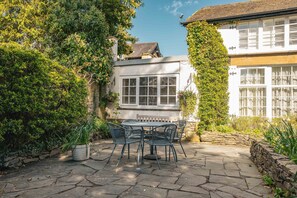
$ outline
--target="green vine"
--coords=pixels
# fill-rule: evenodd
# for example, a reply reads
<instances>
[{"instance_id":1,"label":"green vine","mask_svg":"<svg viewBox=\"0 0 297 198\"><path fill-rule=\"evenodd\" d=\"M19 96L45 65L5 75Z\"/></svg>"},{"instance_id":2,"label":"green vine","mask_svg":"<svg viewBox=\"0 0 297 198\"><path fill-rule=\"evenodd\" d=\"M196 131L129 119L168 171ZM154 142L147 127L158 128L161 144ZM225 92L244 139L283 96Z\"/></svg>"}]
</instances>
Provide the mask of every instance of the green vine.
<instances>
[{"instance_id":1,"label":"green vine","mask_svg":"<svg viewBox=\"0 0 297 198\"><path fill-rule=\"evenodd\" d=\"M187 118L192 114L194 113L197 101L197 98L196 93L190 90L186 90L188 91L180 91L178 92L179 106L182 112L182 114L183 118Z\"/></svg>"},{"instance_id":2,"label":"green vine","mask_svg":"<svg viewBox=\"0 0 297 198\"><path fill-rule=\"evenodd\" d=\"M226 124L228 120L228 98L229 100L228 91L228 54L220 34L217 30L216 26L203 21L197 21L189 24L187 27L188 32L187 39L190 61L196 71L195 79L195 83L199 93L198 98L199 96L198 118L200 119L199 126L199 132L206 130L211 126L217 126Z\"/></svg>"}]
</instances>

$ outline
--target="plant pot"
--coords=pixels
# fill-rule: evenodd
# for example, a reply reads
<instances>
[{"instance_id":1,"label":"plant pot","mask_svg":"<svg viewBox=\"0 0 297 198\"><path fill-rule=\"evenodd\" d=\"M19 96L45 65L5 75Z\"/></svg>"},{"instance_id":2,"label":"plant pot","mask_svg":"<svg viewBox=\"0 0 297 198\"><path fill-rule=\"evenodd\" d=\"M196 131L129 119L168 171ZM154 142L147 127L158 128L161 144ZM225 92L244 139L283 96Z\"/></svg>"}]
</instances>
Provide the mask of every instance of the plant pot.
<instances>
[{"instance_id":1,"label":"plant pot","mask_svg":"<svg viewBox=\"0 0 297 198\"><path fill-rule=\"evenodd\" d=\"M90 153L90 145L88 144L86 145L75 145L72 150L72 156L74 161L81 161L89 159Z\"/></svg>"}]
</instances>

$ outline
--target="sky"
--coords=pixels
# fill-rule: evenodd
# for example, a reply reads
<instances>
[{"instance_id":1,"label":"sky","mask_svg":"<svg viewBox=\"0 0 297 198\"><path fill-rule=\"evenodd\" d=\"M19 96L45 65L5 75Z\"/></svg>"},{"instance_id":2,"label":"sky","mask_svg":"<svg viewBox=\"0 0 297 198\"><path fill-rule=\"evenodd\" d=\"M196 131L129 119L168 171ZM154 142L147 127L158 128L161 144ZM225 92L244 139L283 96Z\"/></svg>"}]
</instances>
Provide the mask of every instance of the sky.
<instances>
[{"instance_id":1,"label":"sky","mask_svg":"<svg viewBox=\"0 0 297 198\"><path fill-rule=\"evenodd\" d=\"M186 28L179 24L184 21L198 10L204 7L222 4L227 4L237 2L243 2L249 0L143 0L144 5L137 9L136 17L133 21L133 27L130 32L134 36L140 40L137 42L158 42L160 50L163 56L187 55L186 32ZM181 14L183 14L183 18L180 19Z\"/></svg>"}]
</instances>

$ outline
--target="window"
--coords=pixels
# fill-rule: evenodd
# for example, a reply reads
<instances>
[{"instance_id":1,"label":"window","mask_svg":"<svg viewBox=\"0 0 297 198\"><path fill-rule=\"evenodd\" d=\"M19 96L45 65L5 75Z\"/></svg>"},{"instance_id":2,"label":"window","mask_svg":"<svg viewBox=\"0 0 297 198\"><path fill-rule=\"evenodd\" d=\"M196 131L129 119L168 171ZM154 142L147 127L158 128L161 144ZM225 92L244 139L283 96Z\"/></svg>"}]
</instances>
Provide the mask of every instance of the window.
<instances>
[{"instance_id":1,"label":"window","mask_svg":"<svg viewBox=\"0 0 297 198\"><path fill-rule=\"evenodd\" d=\"M140 77L139 92L139 105L157 105L157 77Z\"/></svg>"},{"instance_id":2,"label":"window","mask_svg":"<svg viewBox=\"0 0 297 198\"><path fill-rule=\"evenodd\" d=\"M161 77L160 92L160 103L163 104L176 104L176 77Z\"/></svg>"},{"instance_id":3,"label":"window","mask_svg":"<svg viewBox=\"0 0 297 198\"><path fill-rule=\"evenodd\" d=\"M269 20L264 20L263 23L263 47L271 48L276 47L284 47L285 33L285 20L283 19L273 19Z\"/></svg>"},{"instance_id":4,"label":"window","mask_svg":"<svg viewBox=\"0 0 297 198\"><path fill-rule=\"evenodd\" d=\"M121 100L122 98L121 104L126 105L152 106L177 106L177 79L176 75L170 76L163 76L142 76L131 78L122 78L122 91Z\"/></svg>"},{"instance_id":5,"label":"window","mask_svg":"<svg viewBox=\"0 0 297 198\"><path fill-rule=\"evenodd\" d=\"M243 23L238 26L239 34L239 48L242 49L257 49L258 47L258 22L251 22L249 23Z\"/></svg>"},{"instance_id":6,"label":"window","mask_svg":"<svg viewBox=\"0 0 297 198\"><path fill-rule=\"evenodd\" d=\"M131 78L129 79L123 79L122 88L122 103L125 104L136 104L136 78Z\"/></svg>"},{"instance_id":7,"label":"window","mask_svg":"<svg viewBox=\"0 0 297 198\"><path fill-rule=\"evenodd\" d=\"M297 18L292 18L290 19L289 20L289 45L297 45Z\"/></svg>"},{"instance_id":8,"label":"window","mask_svg":"<svg viewBox=\"0 0 297 198\"><path fill-rule=\"evenodd\" d=\"M247 69L241 69L240 76L240 83L241 85L239 89L239 103L240 107L239 112L241 116L266 116L266 92L265 81L264 68L251 68Z\"/></svg>"},{"instance_id":9,"label":"window","mask_svg":"<svg viewBox=\"0 0 297 198\"><path fill-rule=\"evenodd\" d=\"M282 67L273 67L272 70L272 116L275 117L279 117L297 113L297 67L291 66L284 66Z\"/></svg>"}]
</instances>

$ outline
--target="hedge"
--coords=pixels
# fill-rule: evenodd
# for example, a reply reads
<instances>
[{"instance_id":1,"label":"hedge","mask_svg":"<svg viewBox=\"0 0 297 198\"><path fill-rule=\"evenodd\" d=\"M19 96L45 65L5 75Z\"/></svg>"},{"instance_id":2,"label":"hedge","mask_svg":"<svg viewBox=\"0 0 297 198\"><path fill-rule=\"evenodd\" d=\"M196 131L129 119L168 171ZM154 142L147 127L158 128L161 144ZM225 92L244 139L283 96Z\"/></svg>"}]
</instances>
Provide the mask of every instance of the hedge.
<instances>
[{"instance_id":1,"label":"hedge","mask_svg":"<svg viewBox=\"0 0 297 198\"><path fill-rule=\"evenodd\" d=\"M69 127L75 123L79 119L86 116L86 101L87 91L85 81L81 79L70 70L47 58L39 52L24 48L17 44L7 43L0 43L0 125L0 152L20 149L32 144L36 144L43 145L47 148L57 143L56 139L62 139L69 131Z\"/></svg>"}]
</instances>

